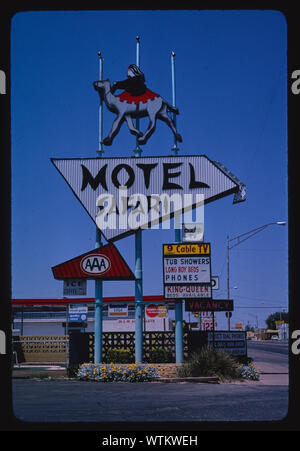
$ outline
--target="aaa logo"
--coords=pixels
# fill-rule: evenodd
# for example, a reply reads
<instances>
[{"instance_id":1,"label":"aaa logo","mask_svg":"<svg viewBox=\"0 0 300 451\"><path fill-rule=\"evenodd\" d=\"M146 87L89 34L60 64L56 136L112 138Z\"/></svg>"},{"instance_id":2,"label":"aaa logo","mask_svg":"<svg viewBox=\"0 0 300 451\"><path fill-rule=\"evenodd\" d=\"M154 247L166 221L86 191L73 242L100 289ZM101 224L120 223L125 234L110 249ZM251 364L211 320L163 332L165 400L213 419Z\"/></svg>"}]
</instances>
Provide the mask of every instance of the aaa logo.
<instances>
[{"instance_id":1,"label":"aaa logo","mask_svg":"<svg viewBox=\"0 0 300 451\"><path fill-rule=\"evenodd\" d=\"M110 261L106 256L97 254L92 254L87 256L82 260L80 264L81 268L85 273L90 274L97 275L106 273L110 269L111 265Z\"/></svg>"}]
</instances>

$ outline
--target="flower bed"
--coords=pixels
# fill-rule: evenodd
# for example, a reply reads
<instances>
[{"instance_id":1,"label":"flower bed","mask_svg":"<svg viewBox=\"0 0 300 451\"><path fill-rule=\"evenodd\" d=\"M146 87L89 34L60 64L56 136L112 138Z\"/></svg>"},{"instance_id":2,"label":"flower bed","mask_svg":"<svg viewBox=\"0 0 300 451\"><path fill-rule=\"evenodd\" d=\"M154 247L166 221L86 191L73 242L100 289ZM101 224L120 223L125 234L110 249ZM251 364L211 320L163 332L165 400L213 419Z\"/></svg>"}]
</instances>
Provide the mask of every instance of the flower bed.
<instances>
[{"instance_id":1,"label":"flower bed","mask_svg":"<svg viewBox=\"0 0 300 451\"><path fill-rule=\"evenodd\" d=\"M84 380L106 382L114 382L118 381L129 382L146 382L160 377L158 370L151 365L139 364L135 363L135 364L120 365L110 363L112 364L85 364L81 365L77 373L77 378Z\"/></svg>"}]
</instances>

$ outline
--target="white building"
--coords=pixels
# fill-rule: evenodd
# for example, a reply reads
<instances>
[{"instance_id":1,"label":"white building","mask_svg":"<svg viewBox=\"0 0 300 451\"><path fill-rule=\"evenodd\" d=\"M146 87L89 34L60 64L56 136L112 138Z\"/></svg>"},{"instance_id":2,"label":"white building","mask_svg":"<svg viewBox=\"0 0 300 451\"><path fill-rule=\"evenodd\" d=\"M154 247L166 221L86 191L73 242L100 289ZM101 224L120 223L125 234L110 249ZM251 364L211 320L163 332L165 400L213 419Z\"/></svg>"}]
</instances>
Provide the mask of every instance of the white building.
<instances>
[{"instance_id":1,"label":"white building","mask_svg":"<svg viewBox=\"0 0 300 451\"><path fill-rule=\"evenodd\" d=\"M69 299L65 298L63 299L23 299L13 300L13 323L12 327L14 335L66 335L68 331L76 329L85 332L94 332L94 298L81 298ZM134 298L111 298L111 304L106 299L103 305L103 322L102 324L103 332L112 332L135 331L135 321ZM171 329L171 322L169 318L168 305L162 302L162 296L145 296L145 303L143 323L143 331L167 331ZM78 317L75 322L76 314L71 315L71 306L76 305L85 305L87 310L84 316Z\"/></svg>"}]
</instances>

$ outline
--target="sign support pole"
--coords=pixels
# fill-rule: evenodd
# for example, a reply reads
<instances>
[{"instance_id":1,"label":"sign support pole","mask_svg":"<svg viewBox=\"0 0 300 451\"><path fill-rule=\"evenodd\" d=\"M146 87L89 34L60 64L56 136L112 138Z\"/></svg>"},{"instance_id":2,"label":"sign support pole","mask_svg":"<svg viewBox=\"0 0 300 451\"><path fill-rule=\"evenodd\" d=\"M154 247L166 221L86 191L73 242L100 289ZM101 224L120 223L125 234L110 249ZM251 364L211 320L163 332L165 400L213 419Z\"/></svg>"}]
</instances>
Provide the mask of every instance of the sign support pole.
<instances>
[{"instance_id":1,"label":"sign support pole","mask_svg":"<svg viewBox=\"0 0 300 451\"><path fill-rule=\"evenodd\" d=\"M175 74L175 54L172 50L171 57L172 79L172 106L176 107L176 93ZM172 148L173 152L174 150L174 155L177 156L178 154L179 149L177 145L177 141L174 135L174 144ZM176 128L176 114L174 111L173 116L173 122Z\"/></svg>"},{"instance_id":2,"label":"sign support pole","mask_svg":"<svg viewBox=\"0 0 300 451\"><path fill-rule=\"evenodd\" d=\"M142 265L142 230L139 228L135 234L135 275L136 279L135 284L135 361L141 363L143 359L143 288ZM136 39L137 43L136 52L136 64L139 68L140 62L140 39L137 35ZM139 146L137 140L136 142L135 157L140 157L142 151ZM136 127L139 131L139 119L136 119Z\"/></svg>"},{"instance_id":3,"label":"sign support pole","mask_svg":"<svg viewBox=\"0 0 300 451\"><path fill-rule=\"evenodd\" d=\"M227 236L227 270L227 299L230 299L230 294L229 277L229 237ZM228 311L228 331L230 331L230 314Z\"/></svg>"},{"instance_id":4,"label":"sign support pole","mask_svg":"<svg viewBox=\"0 0 300 451\"><path fill-rule=\"evenodd\" d=\"M67 304L66 307L66 320L65 335L68 336L69 334L69 304ZM71 337L69 337L66 342L66 365L69 366L69 342L70 344L69 338Z\"/></svg>"},{"instance_id":5,"label":"sign support pole","mask_svg":"<svg viewBox=\"0 0 300 451\"><path fill-rule=\"evenodd\" d=\"M176 300L175 303L175 351L176 363L183 363L183 311L182 300ZM171 54L172 80L172 102L174 107L176 107L175 79L175 54L173 51ZM181 228L179 223L180 221L178 215L174 215L175 239L176 244L181 242ZM175 137L174 139L174 145L172 149L174 152L174 156L178 155L179 148L177 146L177 142ZM173 120L176 127L176 117L174 112Z\"/></svg>"},{"instance_id":6,"label":"sign support pole","mask_svg":"<svg viewBox=\"0 0 300 451\"><path fill-rule=\"evenodd\" d=\"M102 339L103 303L103 282L100 280L95 280L95 307L94 330L94 363L102 363ZM104 151L102 146L103 146L102 140L103 120L103 106L102 101L100 98L99 111L99 149L96 156L101 157ZM103 78L103 58L100 51L98 52L99 60L99 79L102 80ZM95 248L98 248L102 246L101 237L101 232L96 225L96 239Z\"/></svg>"}]
</instances>

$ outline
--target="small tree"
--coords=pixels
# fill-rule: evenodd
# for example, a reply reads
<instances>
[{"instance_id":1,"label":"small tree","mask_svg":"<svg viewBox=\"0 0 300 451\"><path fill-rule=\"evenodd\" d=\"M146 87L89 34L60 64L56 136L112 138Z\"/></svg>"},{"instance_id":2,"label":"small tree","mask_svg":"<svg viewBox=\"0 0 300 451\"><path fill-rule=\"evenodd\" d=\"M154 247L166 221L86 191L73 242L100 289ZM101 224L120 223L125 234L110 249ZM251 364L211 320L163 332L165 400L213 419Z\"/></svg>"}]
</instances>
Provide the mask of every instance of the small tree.
<instances>
[{"instance_id":1,"label":"small tree","mask_svg":"<svg viewBox=\"0 0 300 451\"><path fill-rule=\"evenodd\" d=\"M275 321L283 321L286 323L290 322L289 321L287 312L276 312L274 313L269 315L267 319L265 321L267 325L268 329L272 329L272 330L276 329L276 326Z\"/></svg>"},{"instance_id":2,"label":"small tree","mask_svg":"<svg viewBox=\"0 0 300 451\"><path fill-rule=\"evenodd\" d=\"M245 331L250 331L254 332L255 330L253 326L251 326L249 322L248 322L246 326L245 327Z\"/></svg>"}]
</instances>

